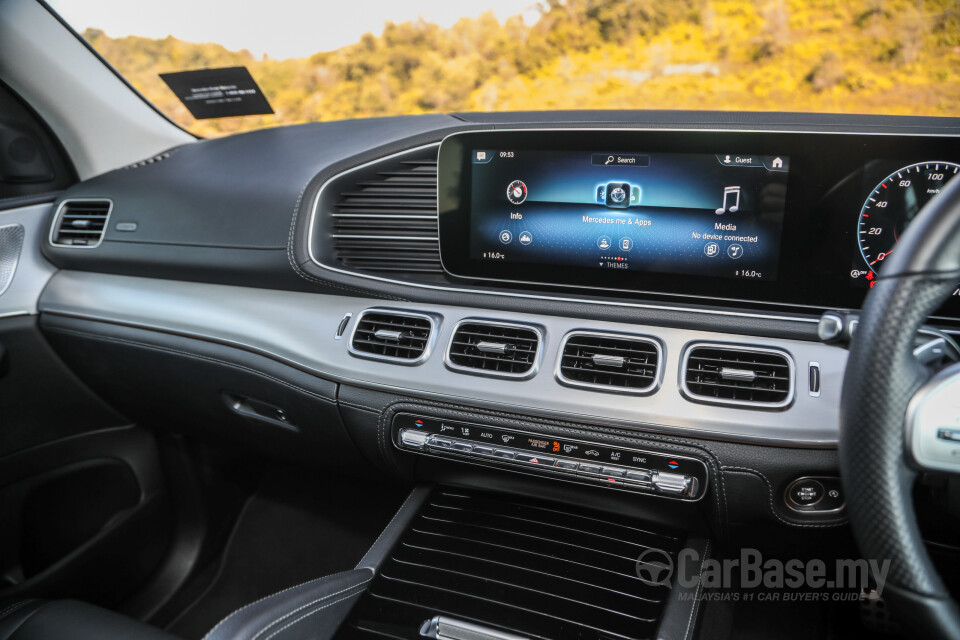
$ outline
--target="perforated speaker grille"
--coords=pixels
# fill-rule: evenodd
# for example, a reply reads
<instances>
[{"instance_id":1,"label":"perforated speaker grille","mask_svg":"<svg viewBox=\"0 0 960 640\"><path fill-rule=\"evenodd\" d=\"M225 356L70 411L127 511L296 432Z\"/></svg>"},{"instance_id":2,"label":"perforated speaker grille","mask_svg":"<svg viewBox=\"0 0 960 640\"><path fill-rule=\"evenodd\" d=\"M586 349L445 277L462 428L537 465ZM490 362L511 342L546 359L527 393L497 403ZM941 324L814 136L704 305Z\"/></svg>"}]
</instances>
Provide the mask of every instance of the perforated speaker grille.
<instances>
[{"instance_id":1,"label":"perforated speaker grille","mask_svg":"<svg viewBox=\"0 0 960 640\"><path fill-rule=\"evenodd\" d=\"M21 253L24 237L24 229L19 223L0 227L0 296L4 293L12 282Z\"/></svg>"}]
</instances>

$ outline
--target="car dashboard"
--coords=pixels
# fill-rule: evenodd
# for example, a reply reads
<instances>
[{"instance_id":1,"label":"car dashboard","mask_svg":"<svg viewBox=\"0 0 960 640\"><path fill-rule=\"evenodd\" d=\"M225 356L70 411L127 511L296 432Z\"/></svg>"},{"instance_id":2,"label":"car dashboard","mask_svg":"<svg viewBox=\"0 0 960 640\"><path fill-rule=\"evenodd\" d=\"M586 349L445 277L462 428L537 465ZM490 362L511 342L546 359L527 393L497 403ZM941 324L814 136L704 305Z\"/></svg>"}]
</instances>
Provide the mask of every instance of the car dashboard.
<instances>
[{"instance_id":1,"label":"car dashboard","mask_svg":"<svg viewBox=\"0 0 960 640\"><path fill-rule=\"evenodd\" d=\"M847 350L817 337L822 313L855 314L896 239L922 205L960 170L960 124L942 119L770 114L627 112L433 115L289 126L190 144L78 184L60 195L50 211L42 253L58 268L38 301L44 327L93 387L134 414L152 406L152 419L200 421L225 409L246 421L286 432L310 431L303 422L334 420L359 450L390 471L439 477L497 470L698 502L727 473L750 475L770 501L767 512L789 524L842 522L842 500L811 506L791 497L798 481L833 487L841 389ZM279 396L265 398L200 384L191 403L158 400L179 392L158 376L180 355L204 366L240 359L246 372L291 386L339 409L297 421ZM957 327L960 309L952 300L930 322L948 332ZM119 384L97 359L127 371L129 379Z\"/></svg>"}]
</instances>

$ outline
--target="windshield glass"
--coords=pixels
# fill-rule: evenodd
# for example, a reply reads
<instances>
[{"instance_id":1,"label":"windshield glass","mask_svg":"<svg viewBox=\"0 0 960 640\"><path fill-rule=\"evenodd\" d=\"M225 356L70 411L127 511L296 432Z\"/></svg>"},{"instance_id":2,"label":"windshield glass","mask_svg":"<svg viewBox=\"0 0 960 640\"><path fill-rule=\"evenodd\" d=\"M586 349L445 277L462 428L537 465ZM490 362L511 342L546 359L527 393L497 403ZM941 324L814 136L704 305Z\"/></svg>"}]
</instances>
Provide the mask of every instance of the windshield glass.
<instances>
[{"instance_id":1,"label":"windshield glass","mask_svg":"<svg viewBox=\"0 0 960 640\"><path fill-rule=\"evenodd\" d=\"M349 118L440 112L578 109L684 109L934 115L955 115L960 98L960 0L549 0L531 5L530 0L351 0L347 3L235 0L227 5L209 0L170 0L160 3L131 3L127 0L50 0L55 10L139 91L178 124L202 137L286 124ZM159 74L219 67L246 67L275 113L196 120Z\"/></svg>"}]
</instances>

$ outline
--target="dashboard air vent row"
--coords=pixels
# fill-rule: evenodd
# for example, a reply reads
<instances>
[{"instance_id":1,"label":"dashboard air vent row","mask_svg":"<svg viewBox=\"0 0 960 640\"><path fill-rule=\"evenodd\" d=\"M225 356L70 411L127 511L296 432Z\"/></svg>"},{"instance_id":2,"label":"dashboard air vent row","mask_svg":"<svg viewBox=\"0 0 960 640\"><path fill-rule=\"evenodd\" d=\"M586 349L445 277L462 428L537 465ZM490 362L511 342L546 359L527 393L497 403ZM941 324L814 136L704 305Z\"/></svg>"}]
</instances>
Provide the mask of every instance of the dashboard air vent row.
<instances>
[{"instance_id":1,"label":"dashboard air vent row","mask_svg":"<svg viewBox=\"0 0 960 640\"><path fill-rule=\"evenodd\" d=\"M439 251L437 212L437 165L435 157L397 162L393 166L385 165L371 178L357 182L341 193L332 212L332 236L336 257L344 266L357 270L390 273L442 273Z\"/></svg>"},{"instance_id":2,"label":"dashboard air vent row","mask_svg":"<svg viewBox=\"0 0 960 640\"><path fill-rule=\"evenodd\" d=\"M418 363L427 357L435 322L430 316L392 309L370 309L361 313L357 320L350 342L350 352L358 356L410 364Z\"/></svg>"},{"instance_id":3,"label":"dashboard air vent row","mask_svg":"<svg viewBox=\"0 0 960 640\"><path fill-rule=\"evenodd\" d=\"M49 240L53 245L89 248L97 247L102 241L112 208L112 201L105 199L71 199L62 202L55 217Z\"/></svg>"},{"instance_id":4,"label":"dashboard air vent row","mask_svg":"<svg viewBox=\"0 0 960 640\"><path fill-rule=\"evenodd\" d=\"M682 366L684 390L689 398L696 401L724 404L748 405L763 408L783 408L792 401L794 372L792 359L784 352L772 349L736 345L698 344L688 348Z\"/></svg>"},{"instance_id":5,"label":"dashboard air vent row","mask_svg":"<svg viewBox=\"0 0 960 640\"><path fill-rule=\"evenodd\" d=\"M574 332L568 334L561 349L561 356L558 368L558 378L565 384L587 387L598 390L631 393L648 393L658 386L661 346L656 340L644 337L588 332Z\"/></svg>"},{"instance_id":6,"label":"dashboard air vent row","mask_svg":"<svg viewBox=\"0 0 960 640\"><path fill-rule=\"evenodd\" d=\"M466 320L457 325L450 343L447 356L447 363L451 368L477 374L520 378L525 378L534 374L540 350L541 332L532 326L490 321L478 321Z\"/></svg>"}]
</instances>

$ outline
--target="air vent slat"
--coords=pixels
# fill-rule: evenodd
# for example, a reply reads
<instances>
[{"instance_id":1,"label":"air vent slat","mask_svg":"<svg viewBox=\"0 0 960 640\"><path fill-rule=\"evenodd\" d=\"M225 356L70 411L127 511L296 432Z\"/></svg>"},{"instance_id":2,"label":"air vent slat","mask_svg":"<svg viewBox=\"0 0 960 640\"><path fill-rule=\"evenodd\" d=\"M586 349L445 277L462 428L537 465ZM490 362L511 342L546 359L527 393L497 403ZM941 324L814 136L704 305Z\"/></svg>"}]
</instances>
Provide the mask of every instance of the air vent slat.
<instances>
[{"instance_id":1,"label":"air vent slat","mask_svg":"<svg viewBox=\"0 0 960 640\"><path fill-rule=\"evenodd\" d=\"M685 390L690 399L704 402L736 404L761 408L781 408L791 402L793 389L793 370L792 361L786 353L771 349L730 345L705 345L692 345L686 353L683 368Z\"/></svg>"},{"instance_id":2,"label":"air vent slat","mask_svg":"<svg viewBox=\"0 0 960 640\"><path fill-rule=\"evenodd\" d=\"M454 369L481 374L520 378L527 377L534 373L541 342L540 332L532 327L487 321L464 321L457 326L448 348L447 363Z\"/></svg>"},{"instance_id":3,"label":"air vent slat","mask_svg":"<svg viewBox=\"0 0 960 640\"><path fill-rule=\"evenodd\" d=\"M355 270L377 272L387 275L399 273L443 274L439 253L437 214L436 161L433 156L402 161L389 160L342 191L331 211L331 233L335 257L342 265Z\"/></svg>"},{"instance_id":4,"label":"air vent slat","mask_svg":"<svg viewBox=\"0 0 960 640\"><path fill-rule=\"evenodd\" d=\"M652 392L658 386L661 351L659 343L651 338L589 332L575 332L568 335L564 341L558 368L558 378L565 384L584 387L602 391L641 394Z\"/></svg>"},{"instance_id":5,"label":"air vent slat","mask_svg":"<svg viewBox=\"0 0 960 640\"><path fill-rule=\"evenodd\" d=\"M111 200L84 199L86 200L66 200L61 203L50 234L50 241L53 245L66 247L85 248L94 248L102 242L112 208Z\"/></svg>"},{"instance_id":6,"label":"air vent slat","mask_svg":"<svg viewBox=\"0 0 960 640\"><path fill-rule=\"evenodd\" d=\"M527 637L557 640L638 640L654 637L671 588L639 579L636 558L651 545L673 560L682 543L677 537L633 527L629 519L616 522L585 509L555 506L532 499L490 495L458 488L454 493L438 488L428 500L429 504L415 518L334 640L387 637L417 640L423 622L440 614ZM627 551L623 558L596 550L609 544ZM431 513L448 506L447 521L436 520ZM537 522L524 523L524 513ZM606 539L604 532L620 540Z\"/></svg>"},{"instance_id":7,"label":"air vent slat","mask_svg":"<svg viewBox=\"0 0 960 640\"><path fill-rule=\"evenodd\" d=\"M426 357L428 348L434 329L434 322L429 316L397 310L365 310L358 318L350 342L350 350L354 355L409 364L415 363Z\"/></svg>"}]
</instances>

